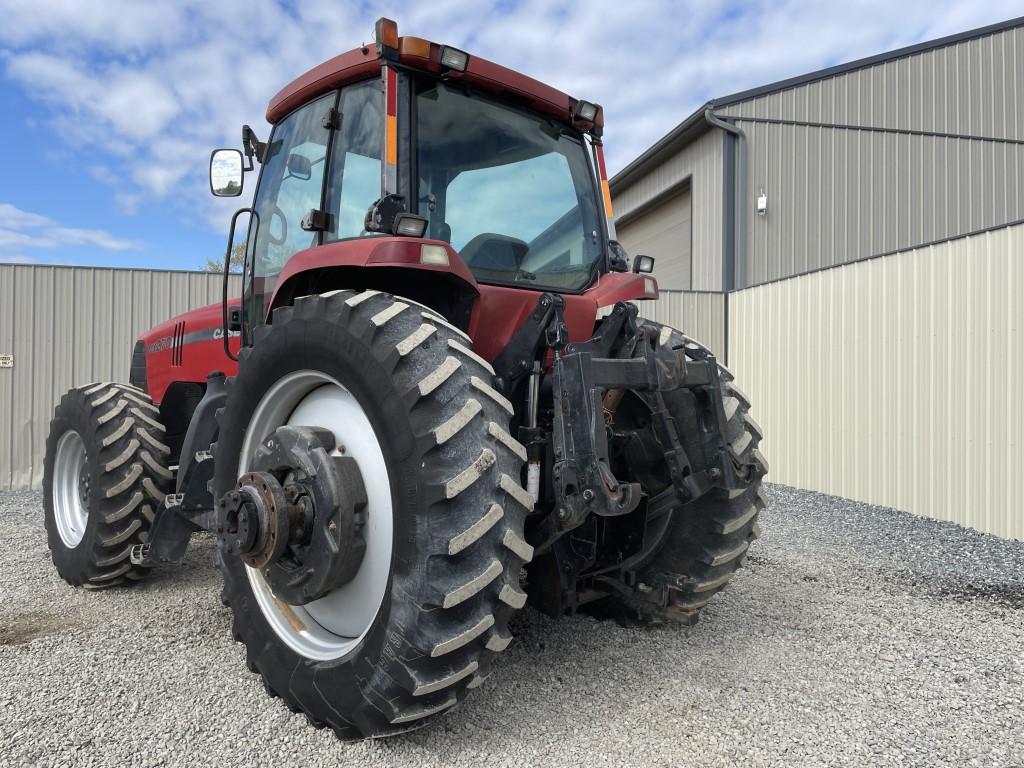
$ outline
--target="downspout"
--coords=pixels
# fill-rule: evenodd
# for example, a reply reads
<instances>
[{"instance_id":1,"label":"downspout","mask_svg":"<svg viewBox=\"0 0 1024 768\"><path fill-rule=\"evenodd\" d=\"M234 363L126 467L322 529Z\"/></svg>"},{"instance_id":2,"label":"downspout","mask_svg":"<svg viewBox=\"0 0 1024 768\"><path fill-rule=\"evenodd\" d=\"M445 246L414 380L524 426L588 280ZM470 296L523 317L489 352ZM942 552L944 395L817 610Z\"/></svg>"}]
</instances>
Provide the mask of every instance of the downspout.
<instances>
[{"instance_id":1,"label":"downspout","mask_svg":"<svg viewBox=\"0 0 1024 768\"><path fill-rule=\"evenodd\" d=\"M722 262L722 290L724 294L724 341L723 360L728 366L729 358L729 293L736 288L736 277L737 251L743 252L745 245L745 217L743 213L746 184L746 153L744 149L744 135L741 129L714 114L713 108L707 107L704 113L705 122L724 131L723 172L723 239ZM742 258L738 261L745 266L745 262Z\"/></svg>"},{"instance_id":2,"label":"downspout","mask_svg":"<svg viewBox=\"0 0 1024 768\"><path fill-rule=\"evenodd\" d=\"M706 121L710 124L720 128L733 135L739 137L743 137L743 132L733 124L723 120L715 115L712 107L706 107L704 114Z\"/></svg>"}]
</instances>

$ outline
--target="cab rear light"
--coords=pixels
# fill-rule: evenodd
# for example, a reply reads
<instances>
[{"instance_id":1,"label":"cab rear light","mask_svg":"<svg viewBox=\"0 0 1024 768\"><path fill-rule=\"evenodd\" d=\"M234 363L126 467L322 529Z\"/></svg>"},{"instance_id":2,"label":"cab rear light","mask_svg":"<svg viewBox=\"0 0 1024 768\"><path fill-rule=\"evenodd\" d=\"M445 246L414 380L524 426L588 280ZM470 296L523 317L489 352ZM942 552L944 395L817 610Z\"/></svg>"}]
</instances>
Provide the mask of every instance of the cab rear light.
<instances>
[{"instance_id":1,"label":"cab rear light","mask_svg":"<svg viewBox=\"0 0 1024 768\"><path fill-rule=\"evenodd\" d=\"M644 295L651 298L657 298L659 294L656 279L647 276L644 280Z\"/></svg>"},{"instance_id":2,"label":"cab rear light","mask_svg":"<svg viewBox=\"0 0 1024 768\"><path fill-rule=\"evenodd\" d=\"M375 247L367 260L367 264L416 264L427 266L451 267L450 258L446 247L436 243L423 243L402 238L385 241Z\"/></svg>"}]
</instances>

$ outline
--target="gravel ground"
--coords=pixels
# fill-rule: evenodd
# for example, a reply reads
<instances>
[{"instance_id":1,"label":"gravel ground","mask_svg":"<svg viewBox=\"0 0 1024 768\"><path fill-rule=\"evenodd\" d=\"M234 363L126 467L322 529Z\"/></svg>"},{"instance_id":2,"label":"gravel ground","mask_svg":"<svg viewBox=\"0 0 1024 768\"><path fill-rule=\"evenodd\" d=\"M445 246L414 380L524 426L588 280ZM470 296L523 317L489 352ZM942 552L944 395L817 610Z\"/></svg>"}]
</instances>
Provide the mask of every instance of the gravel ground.
<instances>
[{"instance_id":1,"label":"gravel ground","mask_svg":"<svg viewBox=\"0 0 1024 768\"><path fill-rule=\"evenodd\" d=\"M0 765L274 765L415 766L638 765L1024 765L1024 545L875 507L775 485L748 565L691 631L677 626L630 628L584 616L553 622L527 609L517 622L517 637L483 688L458 708L411 735L344 745L271 699L244 666L243 649L230 641L228 611L220 606L210 540L198 541L184 567L160 572L139 589L90 593L72 589L56 578L45 546L39 493L0 493L0 534L7 552L0 576Z\"/></svg>"}]
</instances>

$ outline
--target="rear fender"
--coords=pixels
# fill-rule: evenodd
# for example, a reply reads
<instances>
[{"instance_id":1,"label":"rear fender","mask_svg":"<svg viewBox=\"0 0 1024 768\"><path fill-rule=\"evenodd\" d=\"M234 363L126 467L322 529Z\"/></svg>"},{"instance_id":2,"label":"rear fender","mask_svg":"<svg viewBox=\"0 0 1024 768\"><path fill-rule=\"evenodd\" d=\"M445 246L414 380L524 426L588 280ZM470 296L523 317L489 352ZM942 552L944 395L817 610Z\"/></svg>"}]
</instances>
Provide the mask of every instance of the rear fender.
<instances>
[{"instance_id":1,"label":"rear fender","mask_svg":"<svg viewBox=\"0 0 1024 768\"><path fill-rule=\"evenodd\" d=\"M542 291L493 285L480 285L481 298L474 307L469 332L474 341L474 351L487 360L492 361L502 352L533 311L544 292ZM587 294L565 294L563 315L569 334L569 340L575 342L584 341L593 335L598 308L594 298Z\"/></svg>"},{"instance_id":2,"label":"rear fender","mask_svg":"<svg viewBox=\"0 0 1024 768\"><path fill-rule=\"evenodd\" d=\"M469 330L474 342L474 350L486 359L492 361L499 355L536 307L543 291L492 285L479 285L481 297L474 308ZM592 287L580 294L561 294L564 301L564 317L570 341L576 343L588 340L594 333L599 310L612 306L621 301L649 300L658 298L657 282L651 276L632 273L609 273L601 275Z\"/></svg>"},{"instance_id":3,"label":"rear fender","mask_svg":"<svg viewBox=\"0 0 1024 768\"><path fill-rule=\"evenodd\" d=\"M621 301L655 300L659 298L659 291L656 279L648 274L612 272L601 275L599 281L584 294L593 299L599 308L612 306Z\"/></svg>"},{"instance_id":4,"label":"rear fender","mask_svg":"<svg viewBox=\"0 0 1024 768\"><path fill-rule=\"evenodd\" d=\"M442 241L400 237L374 237L337 241L296 253L285 266L274 289L268 313L279 306L289 305L298 297L342 288L379 290L408 298L439 311L454 324L464 329L468 328L470 313L480 292L472 273L449 244ZM421 264L421 248L424 244L443 248L448 256L448 265Z\"/></svg>"}]
</instances>

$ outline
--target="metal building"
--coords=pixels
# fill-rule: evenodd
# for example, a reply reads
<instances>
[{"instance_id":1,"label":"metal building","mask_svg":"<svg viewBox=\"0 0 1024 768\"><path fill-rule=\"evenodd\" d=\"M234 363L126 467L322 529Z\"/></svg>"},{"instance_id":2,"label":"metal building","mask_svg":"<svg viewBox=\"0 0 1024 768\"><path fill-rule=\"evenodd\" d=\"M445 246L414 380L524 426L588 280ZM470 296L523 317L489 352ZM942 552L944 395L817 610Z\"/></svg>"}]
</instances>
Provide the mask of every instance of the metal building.
<instances>
[{"instance_id":1,"label":"metal building","mask_svg":"<svg viewBox=\"0 0 1024 768\"><path fill-rule=\"evenodd\" d=\"M41 486L45 443L54 408L61 396L72 387L99 381L127 381L135 339L145 330L177 314L221 300L222 274L147 270L0 264L0 490ZM240 291L240 277L232 276L231 291L234 296Z\"/></svg>"},{"instance_id":2,"label":"metal building","mask_svg":"<svg viewBox=\"0 0 1024 768\"><path fill-rule=\"evenodd\" d=\"M772 471L769 479L948 519L1006 536L1024 538L1024 513L1009 486L1024 458L1024 311L1020 310L1024 255L1024 17L708 101L611 180L619 237L629 252L653 255L663 295L658 318L674 318L726 360L754 401Z\"/></svg>"},{"instance_id":3,"label":"metal building","mask_svg":"<svg viewBox=\"0 0 1024 768\"><path fill-rule=\"evenodd\" d=\"M658 282L668 289L729 291L975 232L1024 218L1024 22L1023 18L842 65L707 102L611 180L619 238L631 253L645 252L658 258Z\"/></svg>"}]
</instances>

